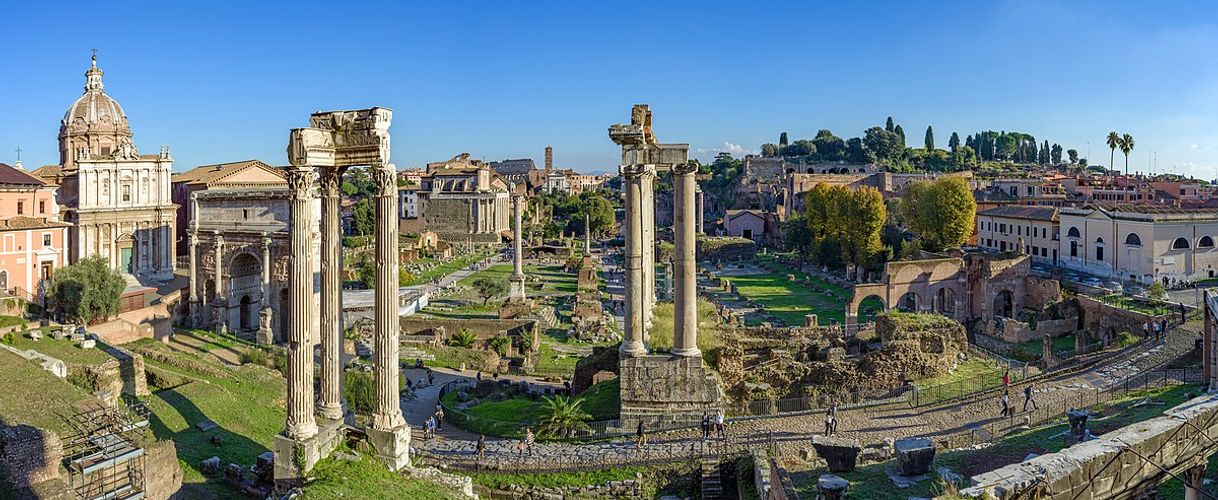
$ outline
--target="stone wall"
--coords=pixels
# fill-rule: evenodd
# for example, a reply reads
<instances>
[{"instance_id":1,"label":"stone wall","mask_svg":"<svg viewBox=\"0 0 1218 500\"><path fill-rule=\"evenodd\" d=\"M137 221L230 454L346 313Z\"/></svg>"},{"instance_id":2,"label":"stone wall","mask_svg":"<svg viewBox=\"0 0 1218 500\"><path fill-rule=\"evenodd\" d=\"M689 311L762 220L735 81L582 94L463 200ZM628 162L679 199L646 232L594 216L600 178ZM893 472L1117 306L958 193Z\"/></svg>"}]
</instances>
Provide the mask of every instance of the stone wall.
<instances>
[{"instance_id":1,"label":"stone wall","mask_svg":"<svg viewBox=\"0 0 1218 500\"><path fill-rule=\"evenodd\" d=\"M176 446L172 441L167 440L154 443L145 449L145 495L151 499L166 499L170 498L181 489L183 478L183 471L178 460Z\"/></svg>"},{"instance_id":2,"label":"stone wall","mask_svg":"<svg viewBox=\"0 0 1218 500\"><path fill-rule=\"evenodd\" d=\"M37 352L33 350L23 350L12 347L5 344L0 344L0 348L7 350L23 358L40 364L43 369L60 378L65 378L68 373L68 368L66 363L61 360Z\"/></svg>"},{"instance_id":3,"label":"stone wall","mask_svg":"<svg viewBox=\"0 0 1218 500\"><path fill-rule=\"evenodd\" d=\"M637 480L622 480L620 481L611 481L596 485L582 486L549 487L537 486L523 486L512 484L507 489L491 490L489 497L496 498L527 499L552 499L609 500L627 498L644 498L642 483Z\"/></svg>"},{"instance_id":4,"label":"stone wall","mask_svg":"<svg viewBox=\"0 0 1218 500\"><path fill-rule=\"evenodd\" d=\"M403 337L409 336L422 338L429 337L441 343L465 328L475 334L479 340L486 340L502 334L511 337L526 337L531 339L531 346L538 346L538 324L536 320L530 319L445 319L429 317L425 318L411 316L400 318L400 332Z\"/></svg>"},{"instance_id":5,"label":"stone wall","mask_svg":"<svg viewBox=\"0 0 1218 500\"><path fill-rule=\"evenodd\" d=\"M24 424L19 425L0 427L0 460L7 470L12 486L20 490L28 488L33 485L58 478L60 474L60 463L63 458L63 450L61 441L55 433Z\"/></svg>"},{"instance_id":6,"label":"stone wall","mask_svg":"<svg viewBox=\"0 0 1218 500\"><path fill-rule=\"evenodd\" d=\"M595 383L594 375L603 371L619 374L619 352L616 346L610 347L593 347L592 353L579 359L576 364L572 381L572 395L578 395L585 391Z\"/></svg>"},{"instance_id":7,"label":"stone wall","mask_svg":"<svg viewBox=\"0 0 1218 500\"><path fill-rule=\"evenodd\" d=\"M1083 295L1078 295L1077 299L1083 318L1083 324L1091 340L1101 340L1111 342L1119 333L1128 331L1140 336L1141 326L1144 322L1153 322L1165 318L1172 320L1178 318L1178 313L1170 313L1158 316L1154 316L1118 307L1112 306Z\"/></svg>"},{"instance_id":8,"label":"stone wall","mask_svg":"<svg viewBox=\"0 0 1218 500\"><path fill-rule=\"evenodd\" d=\"M1075 332L1077 319L1047 320L1039 320L1034 325L1009 318L995 317L993 321L987 323L987 334L1001 339L1006 342L1013 343L1021 343L1040 339L1044 336L1058 337Z\"/></svg>"},{"instance_id":9,"label":"stone wall","mask_svg":"<svg viewBox=\"0 0 1218 500\"><path fill-rule=\"evenodd\" d=\"M673 357L665 355L646 355L621 359L619 377L621 385L621 427L633 430L641 419L647 427L654 429L699 423L705 412L714 412L722 406L722 397L717 376L706 367L700 357Z\"/></svg>"}]
</instances>

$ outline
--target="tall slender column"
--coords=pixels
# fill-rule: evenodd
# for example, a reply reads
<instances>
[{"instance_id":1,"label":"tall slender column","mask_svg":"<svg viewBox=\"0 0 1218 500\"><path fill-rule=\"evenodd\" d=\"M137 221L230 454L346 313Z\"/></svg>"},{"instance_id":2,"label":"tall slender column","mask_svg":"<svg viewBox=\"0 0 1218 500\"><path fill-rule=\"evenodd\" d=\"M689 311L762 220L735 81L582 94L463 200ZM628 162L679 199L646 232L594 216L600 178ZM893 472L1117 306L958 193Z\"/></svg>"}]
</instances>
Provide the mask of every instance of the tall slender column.
<instances>
[{"instance_id":1,"label":"tall slender column","mask_svg":"<svg viewBox=\"0 0 1218 500\"><path fill-rule=\"evenodd\" d=\"M372 428L384 431L400 428L405 423L401 409L399 390L399 313L398 280L399 276L398 257L397 192L394 168L387 165L374 165L369 169L376 184L376 211L375 254L377 265L375 295L375 362L376 406L373 413Z\"/></svg>"},{"instance_id":2,"label":"tall slender column","mask_svg":"<svg viewBox=\"0 0 1218 500\"><path fill-rule=\"evenodd\" d=\"M655 167L647 164L647 173L642 180L641 213L643 264L643 319L645 323L644 339L646 343L653 316L653 310L656 298L655 243L655 201L654 197Z\"/></svg>"},{"instance_id":3,"label":"tall slender column","mask_svg":"<svg viewBox=\"0 0 1218 500\"><path fill-rule=\"evenodd\" d=\"M226 315L227 304L223 292L223 262L224 240L223 236L218 230L214 234L215 247L214 258L214 276L215 280L214 287L215 302L213 311L216 315L213 319L213 327L215 332L223 334L227 332Z\"/></svg>"},{"instance_id":4,"label":"tall slender column","mask_svg":"<svg viewBox=\"0 0 1218 500\"><path fill-rule=\"evenodd\" d=\"M197 237L196 230L192 228L188 232L189 257L188 261L189 267L190 313L190 326L196 328L201 325L198 325L201 301L200 287L198 283L197 266Z\"/></svg>"},{"instance_id":5,"label":"tall slender column","mask_svg":"<svg viewBox=\"0 0 1218 500\"><path fill-rule=\"evenodd\" d=\"M591 255L591 243L590 220L590 214L585 214L585 246L584 251L585 255Z\"/></svg>"},{"instance_id":6,"label":"tall slender column","mask_svg":"<svg viewBox=\"0 0 1218 500\"><path fill-rule=\"evenodd\" d=\"M624 186L626 192L625 233L625 265L626 269L625 326L624 338L620 348L621 355L634 356L646 354L646 348L643 342L645 320L643 307L643 241L641 213L643 209L643 179L646 175L646 168L640 165L623 166Z\"/></svg>"},{"instance_id":7,"label":"tall slender column","mask_svg":"<svg viewBox=\"0 0 1218 500\"><path fill-rule=\"evenodd\" d=\"M675 253L674 264L676 281L674 303L674 345L673 354L680 356L700 356L700 351L697 345L697 295L695 275L695 240L696 226L695 179L696 165L682 164L673 167L674 203L674 233Z\"/></svg>"},{"instance_id":8,"label":"tall slender column","mask_svg":"<svg viewBox=\"0 0 1218 500\"><path fill-rule=\"evenodd\" d=\"M301 440L314 436L318 431L314 415L313 356L312 331L315 327L313 308L313 237L312 228L314 224L312 213L313 186L317 175L312 167L290 167L285 170L289 186L290 216L289 228L291 243L289 282L290 317L286 318L289 326L287 379L288 387L286 398L287 412L285 435L290 438Z\"/></svg>"},{"instance_id":9,"label":"tall slender column","mask_svg":"<svg viewBox=\"0 0 1218 500\"><path fill-rule=\"evenodd\" d=\"M700 188L696 188L696 201L695 205L696 215L696 226L697 234L705 234L704 229L704 215L705 211L704 204L704 193Z\"/></svg>"},{"instance_id":10,"label":"tall slender column","mask_svg":"<svg viewBox=\"0 0 1218 500\"><path fill-rule=\"evenodd\" d=\"M321 370L321 393L318 408L321 417L332 420L341 420L344 415L341 388L341 359L342 327L340 319L342 277L340 219L340 187L342 180L342 168L330 167L320 170L319 184L321 195L321 270L322 278L320 327L322 363Z\"/></svg>"},{"instance_id":11,"label":"tall slender column","mask_svg":"<svg viewBox=\"0 0 1218 500\"><path fill-rule=\"evenodd\" d=\"M270 297L272 292L271 285L271 271L273 264L271 257L271 245L272 241L268 233L264 232L262 242L262 291L260 305L263 309L270 306Z\"/></svg>"},{"instance_id":12,"label":"tall slender column","mask_svg":"<svg viewBox=\"0 0 1218 500\"><path fill-rule=\"evenodd\" d=\"M522 200L523 196L514 192L512 195L515 229L514 227L513 247L514 253L513 257L514 261L514 266L512 275L510 278L510 292L509 301L524 301L526 297L525 290L525 277L523 271L523 246L522 239L523 233L522 229L523 217Z\"/></svg>"}]
</instances>

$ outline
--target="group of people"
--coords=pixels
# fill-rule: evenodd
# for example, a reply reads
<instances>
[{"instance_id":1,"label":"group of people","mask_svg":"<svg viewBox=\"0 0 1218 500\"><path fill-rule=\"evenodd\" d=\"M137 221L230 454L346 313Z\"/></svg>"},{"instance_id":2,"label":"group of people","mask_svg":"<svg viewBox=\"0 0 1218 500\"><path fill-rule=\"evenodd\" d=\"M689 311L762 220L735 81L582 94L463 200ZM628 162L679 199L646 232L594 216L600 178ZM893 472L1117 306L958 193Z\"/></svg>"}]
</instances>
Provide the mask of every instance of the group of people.
<instances>
[{"instance_id":1,"label":"group of people","mask_svg":"<svg viewBox=\"0 0 1218 500\"><path fill-rule=\"evenodd\" d=\"M724 416L722 410L717 410L713 423L709 413L705 412L701 421L702 439L705 440L709 439L712 432L716 434L718 438L722 439L726 437L726 428Z\"/></svg>"},{"instance_id":2,"label":"group of people","mask_svg":"<svg viewBox=\"0 0 1218 500\"><path fill-rule=\"evenodd\" d=\"M1015 411L1010 401L1010 379L1009 370L1003 374L1004 391L1000 399L1001 409L1000 417L1014 417ZM1034 383L1028 383L1023 389L1025 399L1023 406L1022 411L1027 411L1029 403L1032 405L1034 410L1039 409L1038 404L1034 398L1035 390Z\"/></svg>"},{"instance_id":3,"label":"group of people","mask_svg":"<svg viewBox=\"0 0 1218 500\"><path fill-rule=\"evenodd\" d=\"M1142 337L1145 339L1150 338L1153 333L1153 339L1157 342L1165 339L1168 323L1167 318L1163 318L1157 321L1144 322L1142 325Z\"/></svg>"},{"instance_id":4,"label":"group of people","mask_svg":"<svg viewBox=\"0 0 1218 500\"><path fill-rule=\"evenodd\" d=\"M435 436L435 432L438 430L443 430L443 425L444 413L441 405L437 403L435 413L425 421L423 427L425 439L430 439Z\"/></svg>"}]
</instances>

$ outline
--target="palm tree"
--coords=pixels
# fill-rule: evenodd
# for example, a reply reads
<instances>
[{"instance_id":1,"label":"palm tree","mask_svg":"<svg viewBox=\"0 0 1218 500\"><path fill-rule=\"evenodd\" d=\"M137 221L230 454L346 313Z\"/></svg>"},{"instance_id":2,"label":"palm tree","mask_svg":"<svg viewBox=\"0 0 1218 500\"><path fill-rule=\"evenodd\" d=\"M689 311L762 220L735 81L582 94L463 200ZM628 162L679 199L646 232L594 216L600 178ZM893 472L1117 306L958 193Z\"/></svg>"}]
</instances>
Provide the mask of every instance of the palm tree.
<instances>
[{"instance_id":1,"label":"palm tree","mask_svg":"<svg viewBox=\"0 0 1218 500\"><path fill-rule=\"evenodd\" d=\"M1133 137L1129 134L1124 134L1120 140L1120 148L1125 156L1125 175L1128 176L1128 157L1135 145Z\"/></svg>"},{"instance_id":2,"label":"palm tree","mask_svg":"<svg viewBox=\"0 0 1218 500\"><path fill-rule=\"evenodd\" d=\"M1121 139L1120 135L1115 131L1111 131L1107 137L1107 144L1110 148L1110 170L1114 169L1113 168L1113 164L1115 152L1116 148L1120 145Z\"/></svg>"},{"instance_id":3,"label":"palm tree","mask_svg":"<svg viewBox=\"0 0 1218 500\"><path fill-rule=\"evenodd\" d=\"M571 437L576 431L591 430L585 422L591 419L591 416L580 408L583 398L574 398L557 395L552 397L548 396L543 397L544 402L541 417L538 421L540 433L556 436Z\"/></svg>"}]
</instances>

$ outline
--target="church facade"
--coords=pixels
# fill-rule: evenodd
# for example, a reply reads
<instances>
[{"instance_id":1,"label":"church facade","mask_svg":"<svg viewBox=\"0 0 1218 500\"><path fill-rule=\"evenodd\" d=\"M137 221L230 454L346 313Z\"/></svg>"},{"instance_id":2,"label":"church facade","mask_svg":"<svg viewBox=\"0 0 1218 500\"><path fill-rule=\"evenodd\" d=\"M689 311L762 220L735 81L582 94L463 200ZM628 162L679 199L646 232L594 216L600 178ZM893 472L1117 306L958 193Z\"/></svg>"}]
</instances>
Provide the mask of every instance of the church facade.
<instances>
[{"instance_id":1,"label":"church facade","mask_svg":"<svg viewBox=\"0 0 1218 500\"><path fill-rule=\"evenodd\" d=\"M175 260L176 220L177 208L171 199L171 181L172 159L167 148L162 147L157 154L140 154L132 140L133 136L127 118L120 105L105 93L95 55L87 73L84 93L68 109L61 120L59 136L60 164L41 168L33 173L47 182L59 185L58 202L62 207L64 220L72 224L69 237L70 261L75 262L94 255L104 256L119 271L147 281L165 281L172 278Z\"/></svg>"}]
</instances>

